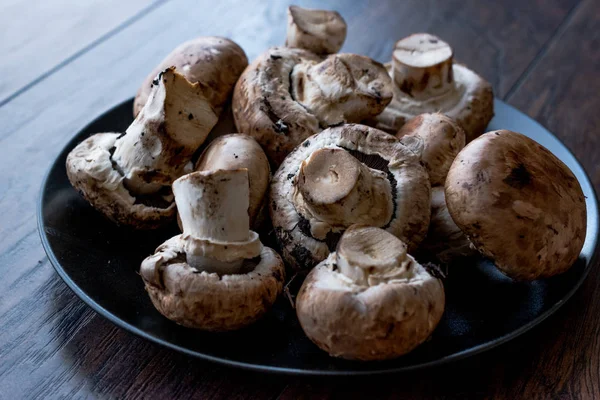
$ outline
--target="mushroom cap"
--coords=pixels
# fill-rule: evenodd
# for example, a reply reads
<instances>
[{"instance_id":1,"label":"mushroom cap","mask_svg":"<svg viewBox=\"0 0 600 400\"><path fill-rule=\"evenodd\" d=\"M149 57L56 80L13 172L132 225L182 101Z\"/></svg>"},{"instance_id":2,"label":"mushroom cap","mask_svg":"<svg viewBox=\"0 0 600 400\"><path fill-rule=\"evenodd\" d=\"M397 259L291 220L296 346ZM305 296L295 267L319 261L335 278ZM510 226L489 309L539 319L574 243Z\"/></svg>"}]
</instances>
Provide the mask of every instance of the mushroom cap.
<instances>
[{"instance_id":1,"label":"mushroom cap","mask_svg":"<svg viewBox=\"0 0 600 400\"><path fill-rule=\"evenodd\" d=\"M286 47L302 48L313 52L317 54L329 54L338 52L344 42L346 37L347 27L345 21L339 13L335 11L302 8L298 6L293 5L288 8L288 29L286 43Z\"/></svg>"},{"instance_id":2,"label":"mushroom cap","mask_svg":"<svg viewBox=\"0 0 600 400\"><path fill-rule=\"evenodd\" d=\"M320 57L311 52L301 49L273 47L262 54L248 66L236 84L232 104L234 118L237 129L254 137L261 144L269 159L278 166L290 151L305 139L331 124L332 119L337 124L344 122L358 122L362 119L375 116L391 101L391 79L387 75L382 65L366 57L347 54L333 54L323 61Z\"/></svg>"},{"instance_id":3,"label":"mushroom cap","mask_svg":"<svg viewBox=\"0 0 600 400\"><path fill-rule=\"evenodd\" d=\"M281 247L284 260L294 268L300 270L309 269L326 258L335 247L344 227L332 227L335 234L328 234L326 240L316 239L311 235L311 221L296 209L295 196L300 167L315 151L326 148L343 149L371 168L385 174L390 188L393 201L392 218L381 227L403 240L409 246L409 251L415 249L425 236L428 228L430 215L430 185L426 171L415 154L394 137L378 130L360 124L348 124L337 127L329 128L307 139L287 156L271 180L270 213L276 235Z\"/></svg>"},{"instance_id":4,"label":"mushroom cap","mask_svg":"<svg viewBox=\"0 0 600 400\"><path fill-rule=\"evenodd\" d=\"M372 285L358 284L340 271L337 253L333 253L309 273L302 286L296 299L296 310L299 321L306 335L318 346L333 356L350 359L367 360L378 360L394 358L409 352L427 339L440 321L445 307L445 293L441 281L430 274L408 254L403 254L405 262L400 269L402 273L391 275L386 279L379 279ZM406 248L400 240L386 233L391 238L382 240L392 247L390 260L395 258L394 248ZM370 246L374 250L382 251L379 244L371 242ZM367 254L365 260L368 265L373 257ZM374 232L363 232L366 238ZM366 230L379 230L371 227Z\"/></svg>"},{"instance_id":5,"label":"mushroom cap","mask_svg":"<svg viewBox=\"0 0 600 400\"><path fill-rule=\"evenodd\" d=\"M238 329L251 324L263 316L272 306L278 295L282 292L285 272L282 260L275 251L264 246L258 259L244 260L243 273L220 275L196 270L186 262L184 250L185 240L179 235L170 239L158 247L155 254L145 259L142 263L140 270L147 291L154 305L161 314L183 326L211 331L225 331Z\"/></svg>"},{"instance_id":6,"label":"mushroom cap","mask_svg":"<svg viewBox=\"0 0 600 400\"><path fill-rule=\"evenodd\" d=\"M119 225L125 225L140 229L153 229L164 225L172 220L176 212L172 194L168 193L133 197L124 185L124 177L113 168L111 157L116 141L121 135L117 133L98 133L86 139L74 148L67 157L66 164L66 169L69 180L78 191L94 208Z\"/></svg>"},{"instance_id":7,"label":"mushroom cap","mask_svg":"<svg viewBox=\"0 0 600 400\"><path fill-rule=\"evenodd\" d=\"M431 219L427 235L421 244L418 250L418 257L421 256L426 259L435 259L443 263L450 264L454 261L460 258L473 256L478 254L476 250L466 236L453 220L448 210L445 199L444 186L433 186L431 193Z\"/></svg>"},{"instance_id":8,"label":"mushroom cap","mask_svg":"<svg viewBox=\"0 0 600 400\"><path fill-rule=\"evenodd\" d=\"M459 154L452 165L445 184L446 203L453 219L479 251L493 260L501 271L516 280L531 280L548 277L564 272L570 268L576 260L584 243L586 232L586 207L584 195L578 181L568 167L544 147L524 135L506 130L499 130L486 133L466 146Z\"/></svg>"},{"instance_id":9,"label":"mushroom cap","mask_svg":"<svg viewBox=\"0 0 600 400\"><path fill-rule=\"evenodd\" d=\"M221 136L213 140L203 152L195 166L196 171L224 169L229 170L246 168L248 171L249 189L249 207L248 211L250 218L250 225L254 226L262 210L266 201L271 172L268 160L264 152L256 140L251 136L244 134L230 134Z\"/></svg>"},{"instance_id":10,"label":"mushroom cap","mask_svg":"<svg viewBox=\"0 0 600 400\"><path fill-rule=\"evenodd\" d=\"M464 131L454 120L440 113L428 113L421 114L409 120L398 132L396 136L404 144L416 153L421 155L421 159L427 170L432 186L444 184L448 172L452 163L461 149L465 147L465 135Z\"/></svg>"},{"instance_id":11,"label":"mushroom cap","mask_svg":"<svg viewBox=\"0 0 600 400\"><path fill-rule=\"evenodd\" d=\"M230 39L219 37L199 37L179 45L156 66L152 72L148 75L139 89L134 102L134 116L136 116L146 103L152 88L152 82L160 72L169 67L173 66L192 83L198 82L202 87L204 96L208 99L218 115L229 98L238 78L248 64L247 58L242 48Z\"/></svg>"}]
</instances>

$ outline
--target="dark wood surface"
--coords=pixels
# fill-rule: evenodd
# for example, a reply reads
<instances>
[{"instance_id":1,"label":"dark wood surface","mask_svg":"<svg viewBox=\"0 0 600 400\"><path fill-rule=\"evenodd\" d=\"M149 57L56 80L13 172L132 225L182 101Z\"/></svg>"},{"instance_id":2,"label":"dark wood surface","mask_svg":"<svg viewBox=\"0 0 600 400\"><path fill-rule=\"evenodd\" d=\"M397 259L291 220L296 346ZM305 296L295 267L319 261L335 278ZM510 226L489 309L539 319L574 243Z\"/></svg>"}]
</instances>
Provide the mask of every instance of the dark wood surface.
<instances>
[{"instance_id":1,"label":"dark wood surface","mask_svg":"<svg viewBox=\"0 0 600 400\"><path fill-rule=\"evenodd\" d=\"M363 379L302 378L261 374L227 368L180 355L121 330L94 313L69 290L52 269L41 247L36 227L35 206L44 172L63 146L80 127L111 106L133 95L147 72L178 43L198 35L225 35L237 41L252 59L267 46L284 43L286 1L240 1L100 2L84 10L34 14L37 2L14 0L0 6L2 41L0 100L0 357L0 399L76 397L151 398L278 398L282 399L373 398L600 398L600 274L595 267L583 286L559 312L522 337L493 351L441 368L407 374ZM338 0L299 2L300 5L338 9L350 25L344 50L366 54L386 62L394 41L410 32L427 31L443 36L454 48L457 59L470 65L493 83L496 95L526 112L558 135L582 162L598 190L600 186L600 138L600 4L597 0L419 1L379 1L365 2ZM63 18L42 28L39 15L57 15ZM38 15L32 24L7 24L25 15ZM58 7L70 7L72 2L43 2Z\"/></svg>"}]
</instances>

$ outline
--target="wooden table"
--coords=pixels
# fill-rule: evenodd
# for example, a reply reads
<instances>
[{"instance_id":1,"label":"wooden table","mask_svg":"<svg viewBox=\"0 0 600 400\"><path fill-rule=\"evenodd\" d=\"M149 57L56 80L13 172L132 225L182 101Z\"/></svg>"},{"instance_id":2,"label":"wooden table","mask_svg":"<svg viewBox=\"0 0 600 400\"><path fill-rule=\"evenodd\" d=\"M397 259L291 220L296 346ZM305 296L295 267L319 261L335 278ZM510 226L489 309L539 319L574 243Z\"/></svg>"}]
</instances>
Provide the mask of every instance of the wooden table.
<instances>
[{"instance_id":1,"label":"wooden table","mask_svg":"<svg viewBox=\"0 0 600 400\"><path fill-rule=\"evenodd\" d=\"M134 336L99 317L68 289L51 267L41 247L36 226L35 207L42 176L65 143L88 121L113 105L133 95L146 74L178 43L199 35L225 35L237 41L252 59L268 46L284 43L287 1L103 0L76 1L6 0L0 4L0 171L0 398L112 397L125 398L358 398L362 397L453 398L600 398L600 272L595 267L582 288L558 313L524 336L493 351L441 368L407 374L363 379L305 378L252 373L228 368L184 356ZM597 189L600 181L600 0L415 1L313 1L300 2L304 6L338 9L350 25L344 51L364 53L380 61L388 61L394 41L412 32L427 31L441 36L454 47L456 59L466 63L493 83L495 95L529 114L558 135L582 162Z\"/></svg>"}]
</instances>

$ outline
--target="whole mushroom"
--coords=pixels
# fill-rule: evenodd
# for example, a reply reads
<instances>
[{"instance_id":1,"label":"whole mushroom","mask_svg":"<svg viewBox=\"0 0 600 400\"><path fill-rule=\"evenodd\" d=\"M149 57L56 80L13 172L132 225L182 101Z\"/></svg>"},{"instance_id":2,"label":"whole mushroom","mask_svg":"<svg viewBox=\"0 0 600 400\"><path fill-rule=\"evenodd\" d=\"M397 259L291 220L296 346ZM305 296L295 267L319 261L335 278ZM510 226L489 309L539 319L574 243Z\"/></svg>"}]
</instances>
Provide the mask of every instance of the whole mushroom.
<instances>
[{"instance_id":1,"label":"whole mushroom","mask_svg":"<svg viewBox=\"0 0 600 400\"><path fill-rule=\"evenodd\" d=\"M284 279L284 268L282 260L276 252L262 245L257 233L249 230L249 217L247 212L249 204L248 173L246 169L193 172L180 178L173 183L173 190L183 226L183 233L168 240L158 247L155 253L142 262L140 270L147 291L154 305L161 314L183 326L212 331L224 331L238 329L256 321L268 311L282 290Z\"/></svg>"},{"instance_id":2,"label":"whole mushroom","mask_svg":"<svg viewBox=\"0 0 600 400\"><path fill-rule=\"evenodd\" d=\"M199 82L200 92L209 102L217 115L220 115L225 104L230 98L234 85L248 63L247 58L242 48L230 39L219 37L200 37L183 43L178 46L162 60L146 78L139 89L134 101L134 117L138 114L146 103L152 89L152 84L158 73L170 67L174 67L191 83Z\"/></svg>"},{"instance_id":3,"label":"whole mushroom","mask_svg":"<svg viewBox=\"0 0 600 400\"><path fill-rule=\"evenodd\" d=\"M338 12L332 11L302 8L293 5L288 8L288 22L286 44L287 47L306 49L316 54L322 55L334 53L338 52L345 41L347 28L345 21Z\"/></svg>"},{"instance_id":4,"label":"whole mushroom","mask_svg":"<svg viewBox=\"0 0 600 400\"><path fill-rule=\"evenodd\" d=\"M464 234L451 218L446 205L443 185L450 168L459 151L465 147L465 132L454 120L440 113L418 115L407 122L398 132L396 136L404 144L420 156L422 162L427 170L432 187L431 206L431 218L427 235L419 247L418 251L420 256L445 263L450 263L458 258L475 255L476 251Z\"/></svg>"},{"instance_id":5,"label":"whole mushroom","mask_svg":"<svg viewBox=\"0 0 600 400\"><path fill-rule=\"evenodd\" d=\"M451 167L445 185L446 202L452 219L481 253L490 258L503 273L516 280L531 280L548 277L562 273L569 269L577 260L585 239L587 222L585 197L576 178L566 165L545 148L533 140L521 134L505 130L499 130L486 133L466 146L458 155Z\"/></svg>"},{"instance_id":6,"label":"whole mushroom","mask_svg":"<svg viewBox=\"0 0 600 400\"><path fill-rule=\"evenodd\" d=\"M176 216L171 189L171 182L192 169L191 157L203 142L218 119L211 105L203 95L200 86L189 82L171 67L157 76L147 103L125 133L100 133L87 138L68 154L66 164L67 174L71 183L93 207L118 224L143 229L155 228L171 221Z\"/></svg>"},{"instance_id":7,"label":"whole mushroom","mask_svg":"<svg viewBox=\"0 0 600 400\"><path fill-rule=\"evenodd\" d=\"M395 358L411 351L429 337L441 319L445 305L445 293L441 281L434 277L408 254L406 244L385 230L373 227L350 226L342 236L336 250L310 272L302 285L296 300L296 312L302 328L308 337L318 346L332 356L360 360L378 360Z\"/></svg>"},{"instance_id":8,"label":"whole mushroom","mask_svg":"<svg viewBox=\"0 0 600 400\"><path fill-rule=\"evenodd\" d=\"M374 126L393 134L397 132L408 119L420 114L430 112L440 112L454 119L465 130L467 143L482 134L493 116L493 94L491 85L481 77L463 65L453 62L453 50L448 44L436 36L425 33L417 33L400 40L395 44L391 64L386 65L393 80L394 98L387 108L375 118Z\"/></svg>"},{"instance_id":9,"label":"whole mushroom","mask_svg":"<svg viewBox=\"0 0 600 400\"><path fill-rule=\"evenodd\" d=\"M451 165L459 152L465 145L465 132L454 120L440 113L425 113L417 116L409 120L398 132L396 136L404 144L419 155L428 172L430 180L432 186L443 185Z\"/></svg>"},{"instance_id":10,"label":"whole mushroom","mask_svg":"<svg viewBox=\"0 0 600 400\"><path fill-rule=\"evenodd\" d=\"M270 214L275 232L282 249L282 254L287 263L297 270L307 270L326 258L334 249L343 231L352 224L359 223L383 228L403 240L411 249L415 249L426 234L430 216L430 186L426 171L415 154L391 135L363 125L349 124L327 129L307 139L286 158L273 177L271 185Z\"/></svg>"},{"instance_id":11,"label":"whole mushroom","mask_svg":"<svg viewBox=\"0 0 600 400\"><path fill-rule=\"evenodd\" d=\"M271 173L269 163L265 153L255 139L245 134L229 134L214 139L204 151L198 160L195 167L195 171L228 170L247 168L248 172L248 177L250 190L249 195L249 209L250 227L260 226L266 212L267 195Z\"/></svg>"},{"instance_id":12,"label":"whole mushroom","mask_svg":"<svg viewBox=\"0 0 600 400\"><path fill-rule=\"evenodd\" d=\"M367 57L351 54L335 54L323 59L310 51L288 48L270 48L248 66L236 84L232 103L233 113L237 130L253 136L261 145L272 162L278 166L290 151L305 139L329 126L371 118L380 113L392 99L391 80L383 66Z\"/></svg>"},{"instance_id":13,"label":"whole mushroom","mask_svg":"<svg viewBox=\"0 0 600 400\"><path fill-rule=\"evenodd\" d=\"M452 264L466 257L476 256L478 252L463 232L456 224L449 213L445 197L444 186L432 186L431 197L431 220L427 235L419 247L417 256L446 264Z\"/></svg>"}]
</instances>

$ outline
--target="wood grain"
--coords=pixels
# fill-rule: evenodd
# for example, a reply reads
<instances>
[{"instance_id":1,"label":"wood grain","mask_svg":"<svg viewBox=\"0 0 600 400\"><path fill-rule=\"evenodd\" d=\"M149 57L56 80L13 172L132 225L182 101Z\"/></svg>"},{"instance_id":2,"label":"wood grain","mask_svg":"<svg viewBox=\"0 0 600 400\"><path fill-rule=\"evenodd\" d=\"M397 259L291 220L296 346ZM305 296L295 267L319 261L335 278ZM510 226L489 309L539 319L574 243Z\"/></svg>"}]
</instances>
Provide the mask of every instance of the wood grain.
<instances>
[{"instance_id":1,"label":"wood grain","mask_svg":"<svg viewBox=\"0 0 600 400\"><path fill-rule=\"evenodd\" d=\"M40 76L58 67L66 60L80 52L96 40L109 33L158 1L142 0L133 0L124 2L117 0L75 2L67 0L44 1L40 0L4 0L0 5L0 34L3 38L0 42L0 54L4 55L0 68L0 103L4 102L12 95Z\"/></svg>"},{"instance_id":2,"label":"wood grain","mask_svg":"<svg viewBox=\"0 0 600 400\"><path fill-rule=\"evenodd\" d=\"M174 353L125 332L96 315L63 284L51 268L39 243L34 212L41 179L55 155L77 130L111 105L131 96L150 69L179 42L201 34L214 34L232 37L254 58L266 47L284 42L286 2L220 1L201 8L196 2L181 0L163 4L23 92L0 108L0 274L0 398L112 397L197 398L395 398L401 396L420 398L587 398L600 397L599 296L595 296L600 277L596 269L576 296L555 316L525 336L494 351L436 370L374 379L312 379L264 375L229 369ZM340 0L314 1L300 4L338 9L347 20L350 28L344 51L360 52L386 62L394 40L414 31L430 31L440 35L455 47L455 55L492 81L498 96L510 94L509 101L534 116L560 136L583 162L597 186L600 182L600 173L593 149L600 120L597 78L600 4L594 0L554 0L491 2L462 1L350 2ZM68 35L77 35L77 26Z\"/></svg>"}]
</instances>

